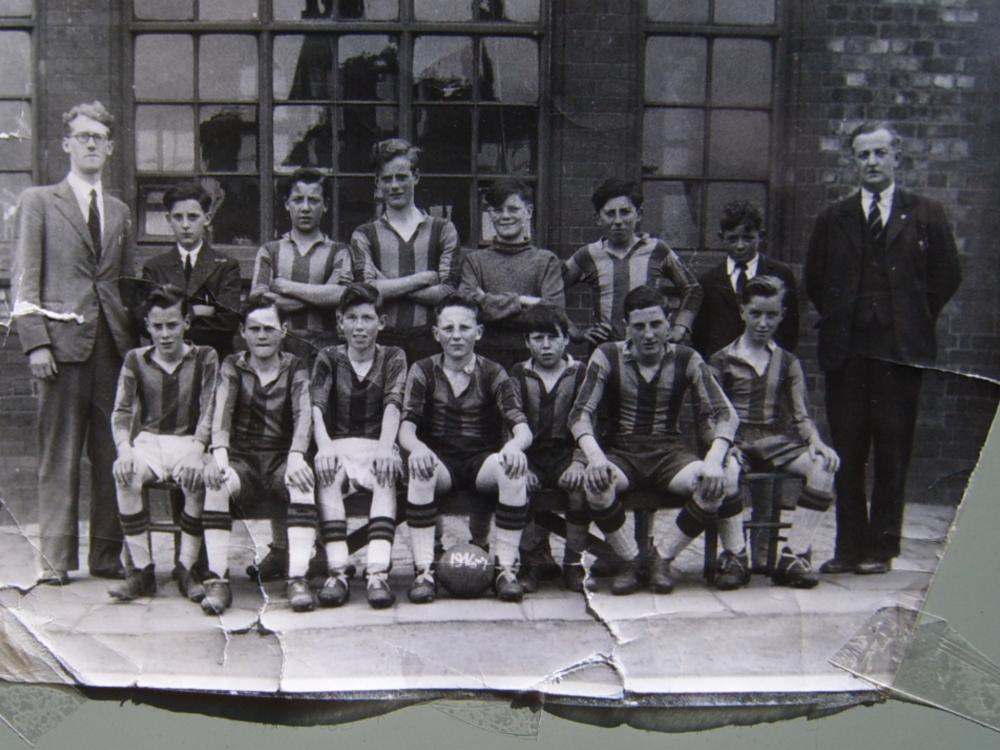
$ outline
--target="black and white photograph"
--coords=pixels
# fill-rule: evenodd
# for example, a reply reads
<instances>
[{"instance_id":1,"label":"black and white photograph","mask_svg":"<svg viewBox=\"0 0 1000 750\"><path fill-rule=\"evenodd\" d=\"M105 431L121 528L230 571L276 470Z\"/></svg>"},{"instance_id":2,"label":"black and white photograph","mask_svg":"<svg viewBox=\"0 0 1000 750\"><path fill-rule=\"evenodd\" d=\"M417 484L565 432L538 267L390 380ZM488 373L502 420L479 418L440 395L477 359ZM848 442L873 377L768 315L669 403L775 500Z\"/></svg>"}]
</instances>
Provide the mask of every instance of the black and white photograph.
<instances>
[{"instance_id":1,"label":"black and white photograph","mask_svg":"<svg viewBox=\"0 0 1000 750\"><path fill-rule=\"evenodd\" d=\"M1000 5L985 0L33 0L0 0L0 680L107 689L355 702L373 714L400 701L491 699L539 703L583 722L591 709L705 709L703 726L818 715L888 700L1000 401L1000 212ZM699 725L681 713L674 731Z\"/></svg>"}]
</instances>

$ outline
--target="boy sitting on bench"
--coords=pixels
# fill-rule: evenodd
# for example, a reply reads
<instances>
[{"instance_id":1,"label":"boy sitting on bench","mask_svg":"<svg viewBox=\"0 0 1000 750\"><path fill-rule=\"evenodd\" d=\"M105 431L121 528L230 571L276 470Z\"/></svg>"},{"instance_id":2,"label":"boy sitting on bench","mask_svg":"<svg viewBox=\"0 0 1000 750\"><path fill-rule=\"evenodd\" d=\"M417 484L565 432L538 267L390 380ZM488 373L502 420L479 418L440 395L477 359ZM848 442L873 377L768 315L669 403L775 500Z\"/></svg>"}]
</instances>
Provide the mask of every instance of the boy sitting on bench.
<instances>
[{"instance_id":1,"label":"boy sitting on bench","mask_svg":"<svg viewBox=\"0 0 1000 750\"><path fill-rule=\"evenodd\" d=\"M483 334L479 306L473 301L454 294L441 301L435 309L433 333L443 352L417 361L408 372L399 442L408 455L409 481L407 495L407 515L416 575L407 595L413 603L427 603L435 599L436 585L433 568L434 532L437 515L435 496L456 488L497 493L495 550L498 561L494 591L502 601L520 601L524 591L515 573L519 543L527 513L527 459L524 452L530 445L532 437L512 382L499 364L475 354L475 346ZM500 445L501 432L512 435L506 443Z\"/></svg>"},{"instance_id":2,"label":"boy sitting on bench","mask_svg":"<svg viewBox=\"0 0 1000 750\"><path fill-rule=\"evenodd\" d=\"M386 324L379 292L370 284L350 284L341 298L336 320L347 343L325 348L317 356L312 375L314 434L318 450L314 463L319 484L320 532L330 572L318 596L321 606L340 606L349 599L347 526L344 498L351 488L371 491L372 497L368 524L367 577L367 599L372 608L390 608L396 600L388 581L396 513L396 487L403 470L396 443L406 378L406 356L399 347L378 345L375 340Z\"/></svg>"},{"instance_id":3,"label":"boy sitting on bench","mask_svg":"<svg viewBox=\"0 0 1000 750\"><path fill-rule=\"evenodd\" d=\"M811 543L817 527L834 500L834 478L839 465L838 455L822 441L810 415L804 373L798 359L775 343L774 337L784 317L785 285L774 276L755 276L742 288L740 313L746 327L740 337L713 355L709 362L741 420L731 453L747 471L784 471L805 477L805 484L786 545L771 578L775 584L801 588L813 588L819 581L811 567ZM780 417L786 413L790 418L796 437L785 434Z\"/></svg>"}]
</instances>

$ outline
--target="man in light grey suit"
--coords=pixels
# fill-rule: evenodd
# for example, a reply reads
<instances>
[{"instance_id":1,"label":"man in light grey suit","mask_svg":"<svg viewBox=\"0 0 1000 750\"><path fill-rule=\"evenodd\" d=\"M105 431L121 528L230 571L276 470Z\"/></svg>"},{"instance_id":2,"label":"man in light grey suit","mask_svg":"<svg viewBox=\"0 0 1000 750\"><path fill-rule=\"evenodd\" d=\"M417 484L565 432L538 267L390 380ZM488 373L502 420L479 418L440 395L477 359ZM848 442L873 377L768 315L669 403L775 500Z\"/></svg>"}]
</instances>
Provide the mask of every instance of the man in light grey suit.
<instances>
[{"instance_id":1,"label":"man in light grey suit","mask_svg":"<svg viewBox=\"0 0 1000 750\"><path fill-rule=\"evenodd\" d=\"M91 575L121 579L121 530L117 514L112 469L116 454L110 427L116 380L125 353L137 343L119 291L119 277L133 274L134 243L131 218L126 204L104 192L101 181L103 169L113 150L111 129L113 118L99 101L75 106L64 115L63 149L70 157L70 173L57 185L27 189L21 196L18 209L12 275L16 329L39 392L37 441L40 543L40 583L62 585L69 583L68 571L78 569L78 506L81 457L85 440L92 469L89 568Z\"/></svg>"}]
</instances>

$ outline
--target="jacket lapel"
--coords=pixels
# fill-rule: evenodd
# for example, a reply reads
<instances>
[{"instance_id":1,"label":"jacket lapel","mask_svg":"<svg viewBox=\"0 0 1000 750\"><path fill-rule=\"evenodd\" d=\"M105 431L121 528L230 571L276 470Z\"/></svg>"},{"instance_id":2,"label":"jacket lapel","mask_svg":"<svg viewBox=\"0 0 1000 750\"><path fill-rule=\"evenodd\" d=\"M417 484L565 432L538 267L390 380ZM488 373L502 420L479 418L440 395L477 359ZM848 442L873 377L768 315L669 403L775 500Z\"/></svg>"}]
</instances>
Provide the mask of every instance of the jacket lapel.
<instances>
[{"instance_id":1,"label":"jacket lapel","mask_svg":"<svg viewBox=\"0 0 1000 750\"><path fill-rule=\"evenodd\" d=\"M861 232L863 224L859 194L856 192L840 203L837 208L837 217L845 233L850 239L855 251L860 254L864 251L864 239Z\"/></svg>"},{"instance_id":2,"label":"jacket lapel","mask_svg":"<svg viewBox=\"0 0 1000 750\"><path fill-rule=\"evenodd\" d=\"M88 227L85 222L69 182L65 180L59 184L56 194L58 198L56 205L58 209L70 223L93 256L95 255L95 251Z\"/></svg>"},{"instance_id":3,"label":"jacket lapel","mask_svg":"<svg viewBox=\"0 0 1000 750\"><path fill-rule=\"evenodd\" d=\"M188 293L198 290L212 274L218 265L216 253L206 242L198 254L198 258L192 270L190 280L187 285Z\"/></svg>"},{"instance_id":4,"label":"jacket lapel","mask_svg":"<svg viewBox=\"0 0 1000 750\"><path fill-rule=\"evenodd\" d=\"M739 307L739 300L736 293L733 289L728 275L726 261L724 260L712 270L710 278L708 280L712 286L714 286L731 309L738 311Z\"/></svg>"},{"instance_id":5,"label":"jacket lapel","mask_svg":"<svg viewBox=\"0 0 1000 750\"><path fill-rule=\"evenodd\" d=\"M893 204L886 230L885 247L890 248L902 229L908 218L908 210L912 202L910 194L898 188L896 188Z\"/></svg>"}]
</instances>

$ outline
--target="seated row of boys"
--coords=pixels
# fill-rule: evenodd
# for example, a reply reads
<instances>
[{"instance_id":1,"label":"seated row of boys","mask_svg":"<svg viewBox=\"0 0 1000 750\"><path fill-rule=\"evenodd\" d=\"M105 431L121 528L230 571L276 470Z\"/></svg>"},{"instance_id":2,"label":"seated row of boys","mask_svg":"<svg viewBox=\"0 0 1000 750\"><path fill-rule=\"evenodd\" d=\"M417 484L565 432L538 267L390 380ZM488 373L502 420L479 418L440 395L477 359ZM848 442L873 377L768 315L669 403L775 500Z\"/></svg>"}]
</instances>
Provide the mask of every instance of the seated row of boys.
<instances>
[{"instance_id":1,"label":"seated row of boys","mask_svg":"<svg viewBox=\"0 0 1000 750\"><path fill-rule=\"evenodd\" d=\"M456 487L496 493L495 592L502 601L520 601L524 591L517 577L518 545L527 518L529 487L561 485L572 497L567 537L566 582L581 591L586 580L580 560L589 519L581 513L584 495L593 519L625 563L610 587L615 594L630 594L642 585L644 570L635 541L625 531L620 494L630 487L664 488L684 501L676 520L654 548L648 568L649 586L658 594L672 591L671 561L714 519L724 547L716 587L737 588L749 580L737 480L742 464L781 467L806 476L801 523L796 523L772 579L778 584L806 587L816 584L809 560L810 538L830 501L837 458L820 440L808 415L801 366L771 340L783 313L781 281L759 276L743 287L745 333L713 359L715 374L693 349L669 342L670 326L661 294L641 285L624 297L626 341L600 344L585 369L565 354L570 326L562 310L538 304L526 313L526 344L532 356L507 375L498 364L475 353L483 332L478 303L456 294L437 304L432 332L442 353L416 361L407 373L403 351L375 342L385 324L378 291L366 284L349 285L340 300L338 322L346 343L321 350L310 382L304 361L280 348L286 329L274 300L250 301L240 324L248 351L227 356L220 370L215 350L183 341L191 320L183 292L171 287L154 290L147 299L145 322L154 344L128 352L121 374L113 417L120 516L132 565L126 580L109 593L124 601L156 592L142 485L151 479L176 479L185 495L176 579L182 592L214 615L229 607L228 560L232 510L240 511L240 498L267 496L272 503L287 503L289 604L296 611L312 610L317 602L305 578L314 543L317 516L329 574L319 593L319 604L337 607L350 595L344 496L354 487L373 491L368 531L367 598L372 607L390 607L396 600L387 580L395 525L395 485L408 474L405 511L416 572L407 596L415 603L432 602L436 593L434 565L435 496ZM678 415L686 390L693 393L710 447L703 461L691 454L678 435ZM781 407L790 408L798 439L782 436L775 421ZM210 572L199 581L192 572L203 534ZM311 469L307 460L312 436L318 446ZM598 413L606 414L599 439L595 424ZM732 392L736 407L727 399L719 379ZM407 458L405 472L396 444Z\"/></svg>"}]
</instances>

